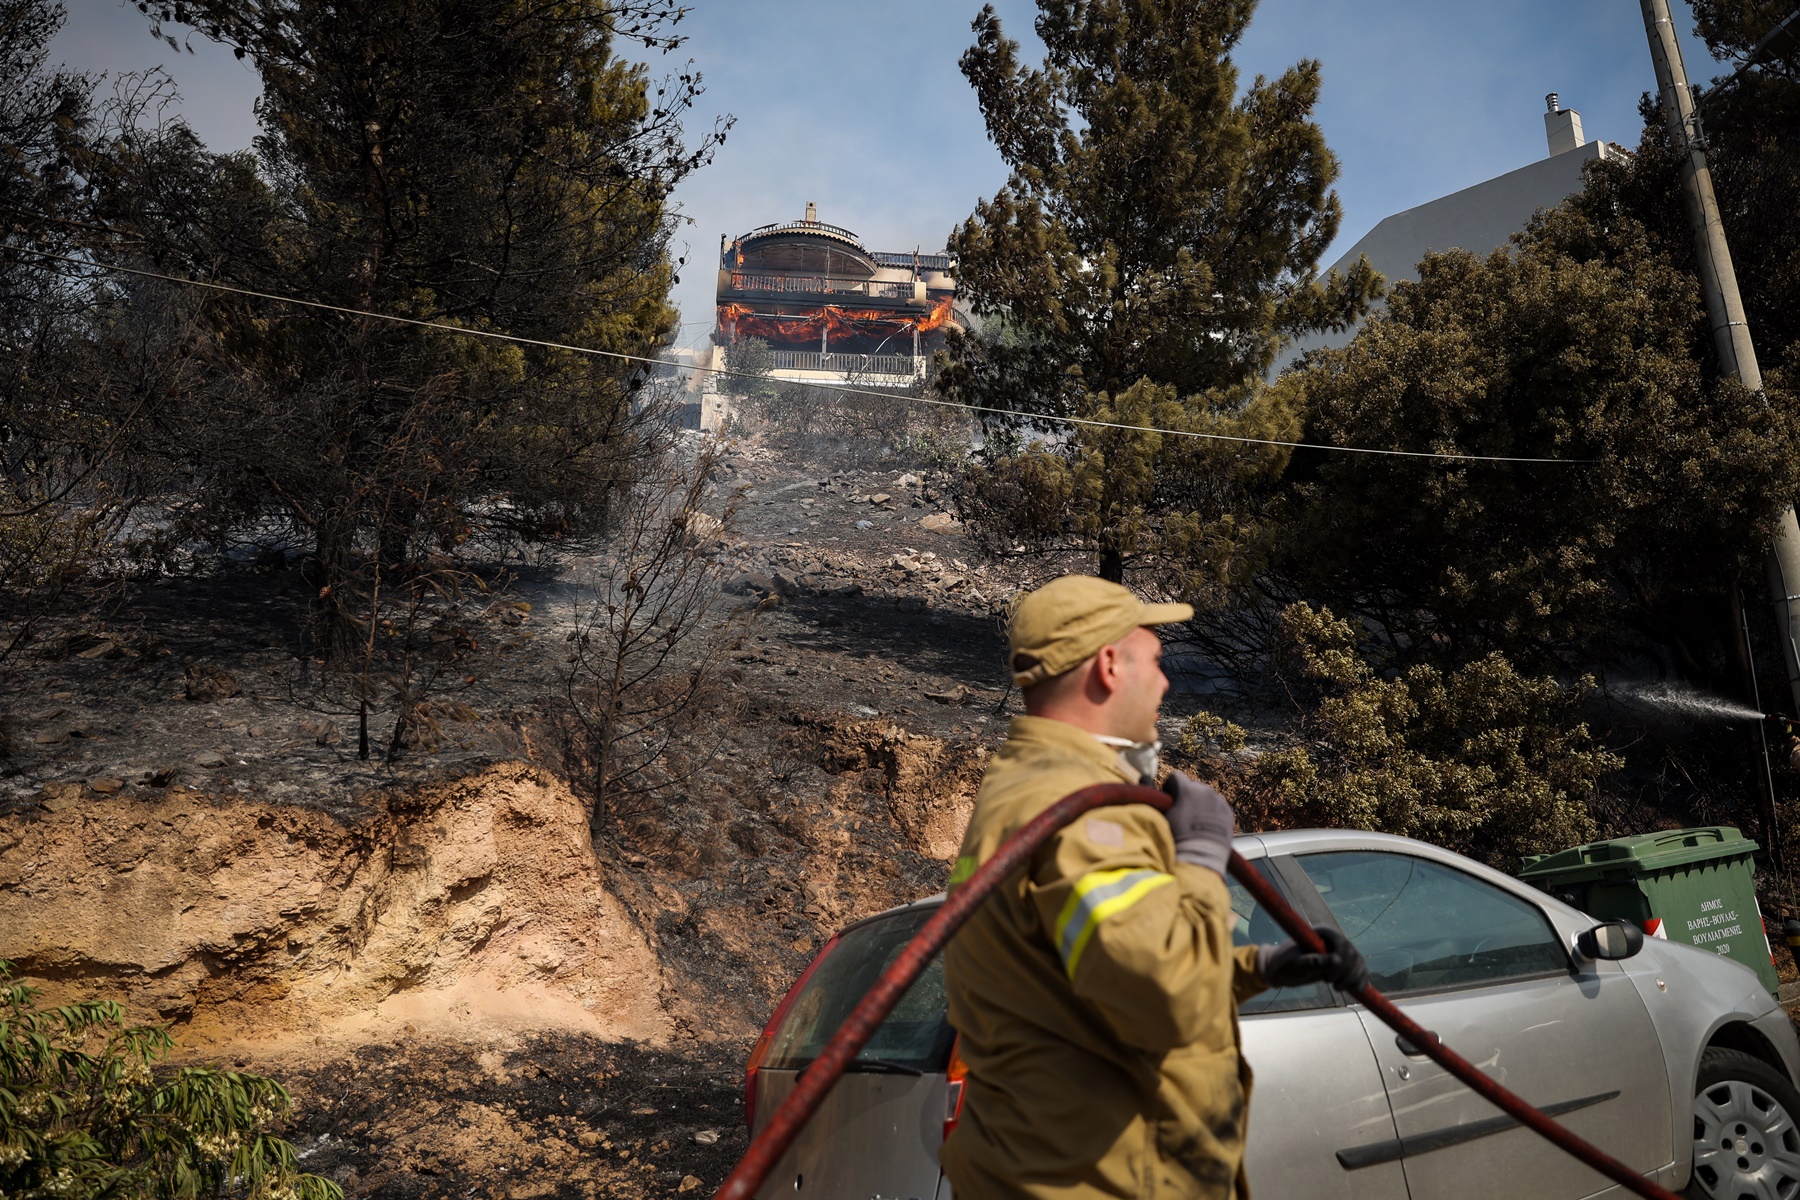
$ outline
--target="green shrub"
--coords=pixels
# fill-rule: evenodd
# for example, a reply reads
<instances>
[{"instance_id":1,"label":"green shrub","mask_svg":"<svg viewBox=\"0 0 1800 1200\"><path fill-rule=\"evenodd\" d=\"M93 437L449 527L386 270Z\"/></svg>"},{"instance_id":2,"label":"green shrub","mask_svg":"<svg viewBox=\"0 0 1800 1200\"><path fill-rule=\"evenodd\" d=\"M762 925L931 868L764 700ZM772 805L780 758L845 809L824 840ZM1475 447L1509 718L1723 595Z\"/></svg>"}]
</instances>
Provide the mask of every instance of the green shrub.
<instances>
[{"instance_id":1,"label":"green shrub","mask_svg":"<svg viewBox=\"0 0 1800 1200\"><path fill-rule=\"evenodd\" d=\"M143 1197L158 1200L229 1197L251 1200L342 1200L342 1188L318 1176L300 1173L292 1145L267 1130L292 1107L289 1094L277 1081L257 1075L199 1067L157 1068L153 1065L175 1045L165 1028L127 1025L125 1008L109 1001L84 1001L39 1010L35 990L13 979L12 964L0 959L0 1200L99 1200L112 1197Z\"/></svg>"},{"instance_id":2,"label":"green shrub","mask_svg":"<svg viewBox=\"0 0 1800 1200\"><path fill-rule=\"evenodd\" d=\"M1620 767L1622 760L1595 741L1574 712L1591 680L1564 685L1552 678L1523 676L1497 651L1450 671L1419 663L1398 672L1382 673L1362 655L1350 625L1326 611L1296 603L1281 615L1282 675L1301 710L1293 735L1281 746L1248 753L1243 730L1206 712L1192 718L1178 751L1224 782L1246 829L1329 827L1369 829L1419 838L1507 869L1523 854L1555 850L1590 840L1596 832L1589 804L1600 778Z\"/></svg>"}]
</instances>

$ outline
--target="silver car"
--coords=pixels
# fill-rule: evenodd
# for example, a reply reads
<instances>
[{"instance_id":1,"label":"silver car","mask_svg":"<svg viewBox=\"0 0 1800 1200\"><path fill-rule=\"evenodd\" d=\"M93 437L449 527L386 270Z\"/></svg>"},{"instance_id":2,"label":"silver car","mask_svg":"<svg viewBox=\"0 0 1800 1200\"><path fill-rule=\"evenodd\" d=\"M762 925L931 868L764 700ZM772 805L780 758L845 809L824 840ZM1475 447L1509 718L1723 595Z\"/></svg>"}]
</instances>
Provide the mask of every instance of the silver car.
<instances>
[{"instance_id":1,"label":"silver car","mask_svg":"<svg viewBox=\"0 0 1800 1200\"><path fill-rule=\"evenodd\" d=\"M1665 1186L1718 1200L1800 1198L1800 1096L1793 1084L1800 1061L1795 1029L1749 968L1728 958L1655 938L1624 961L1595 961L1573 947L1595 920L1521 882L1443 849L1409 839L1354 831L1312 830L1238 837L1235 843L1310 921L1337 924L1366 955L1374 983L1419 1022L1530 1102ZM1609 1190L1608 1182L1481 1100L1354 1002L1324 984L1263 993L1242 1008L1244 1052L1256 1075L1246 1160L1251 1186L1260 1196L1416 1200L1532 1197L1573 1200ZM936 1152L960 1113L962 1073L947 1020L940 960L910 989L764 1185L761 1200L949 1200ZM941 896L886 912L845 929L823 948L775 1012L748 1064L746 1110L753 1126L767 1119L860 996L941 901ZM1234 881L1231 886L1238 944L1282 940L1278 926Z\"/></svg>"}]
</instances>

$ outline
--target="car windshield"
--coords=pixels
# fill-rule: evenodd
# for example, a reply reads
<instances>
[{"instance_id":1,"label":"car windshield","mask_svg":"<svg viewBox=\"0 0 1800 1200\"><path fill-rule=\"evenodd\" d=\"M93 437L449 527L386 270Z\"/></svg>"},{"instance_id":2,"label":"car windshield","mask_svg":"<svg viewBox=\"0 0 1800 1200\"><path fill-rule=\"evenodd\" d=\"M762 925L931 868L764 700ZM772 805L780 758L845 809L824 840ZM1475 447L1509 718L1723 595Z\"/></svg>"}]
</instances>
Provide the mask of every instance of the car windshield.
<instances>
[{"instance_id":1,"label":"car windshield","mask_svg":"<svg viewBox=\"0 0 1800 1200\"><path fill-rule=\"evenodd\" d=\"M845 932L825 954L774 1036L761 1066L774 1069L800 1069L813 1060L852 1009L936 909L924 905L863 924ZM942 957L938 956L920 975L855 1059L851 1070L894 1069L939 1072L947 1067L953 1033L947 1019Z\"/></svg>"}]
</instances>

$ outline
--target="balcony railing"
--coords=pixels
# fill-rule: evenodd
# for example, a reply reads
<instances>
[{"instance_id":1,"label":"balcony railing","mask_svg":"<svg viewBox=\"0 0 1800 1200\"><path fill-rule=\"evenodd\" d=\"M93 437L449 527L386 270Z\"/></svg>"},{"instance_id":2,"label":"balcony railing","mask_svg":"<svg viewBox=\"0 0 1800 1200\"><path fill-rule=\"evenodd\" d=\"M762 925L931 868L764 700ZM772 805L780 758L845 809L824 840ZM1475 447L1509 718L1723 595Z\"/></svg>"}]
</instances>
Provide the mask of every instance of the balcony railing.
<instances>
[{"instance_id":1,"label":"balcony railing","mask_svg":"<svg viewBox=\"0 0 1800 1200\"><path fill-rule=\"evenodd\" d=\"M887 252L873 251L869 255L879 266L911 269L916 266L922 270L952 271L954 264L952 258L946 254L917 254L901 252Z\"/></svg>"},{"instance_id":2,"label":"balcony railing","mask_svg":"<svg viewBox=\"0 0 1800 1200\"><path fill-rule=\"evenodd\" d=\"M903 354L821 353L777 350L772 352L771 370L820 372L841 375L853 381L857 379L894 378L915 379L923 376L927 358Z\"/></svg>"},{"instance_id":3,"label":"balcony railing","mask_svg":"<svg viewBox=\"0 0 1800 1200\"><path fill-rule=\"evenodd\" d=\"M890 282L823 276L793 276L731 272L729 285L733 290L818 295L857 295L867 297L910 300L915 293L911 281Z\"/></svg>"}]
</instances>

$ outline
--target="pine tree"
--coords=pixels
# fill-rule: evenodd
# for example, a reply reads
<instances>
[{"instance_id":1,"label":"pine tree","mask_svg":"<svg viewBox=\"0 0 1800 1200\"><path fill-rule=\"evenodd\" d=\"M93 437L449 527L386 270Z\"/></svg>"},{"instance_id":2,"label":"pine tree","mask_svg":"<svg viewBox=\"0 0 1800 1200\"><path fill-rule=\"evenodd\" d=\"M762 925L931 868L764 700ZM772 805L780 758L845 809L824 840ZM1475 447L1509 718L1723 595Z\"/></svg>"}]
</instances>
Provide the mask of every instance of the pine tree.
<instances>
[{"instance_id":1,"label":"pine tree","mask_svg":"<svg viewBox=\"0 0 1800 1200\"><path fill-rule=\"evenodd\" d=\"M1284 341L1306 331L1346 326L1379 294L1379 278L1363 262L1346 277L1319 277L1316 263L1337 232L1336 163L1311 115L1322 81L1318 63L1304 60L1272 81L1259 76L1241 95L1231 55L1254 13L1254 0L1040 0L1036 29L1048 50L1041 68L1025 67L990 5L973 23L978 42L961 59L993 140L1012 172L1006 186L979 206L952 238L961 294L986 322L982 335L953 337L941 386L959 399L1020 414L1001 422L964 506L991 540L1091 549L1106 577L1120 579L1129 561L1161 564L1189 595L1246 572L1250 499L1280 472L1284 454L1187 438L1087 427L1075 433L1033 417L1078 417L1191 431L1291 438L1300 428L1290 393L1262 383ZM1062 434L1031 450L1020 439L1033 426Z\"/></svg>"},{"instance_id":2,"label":"pine tree","mask_svg":"<svg viewBox=\"0 0 1800 1200\"><path fill-rule=\"evenodd\" d=\"M680 123L702 88L691 66L661 84L619 52L626 38L666 49L672 5L510 0L218 0L197 4L140 3L155 20L185 19L250 59L264 82L256 155L209 156L178 129L145 132L120 148L112 180L116 221L144 232L143 253L157 268L387 314L637 355L652 353L673 331L670 189L707 159L722 129L687 146ZM209 383L168 403L166 452L189 464L194 531L221 540L271 518L309 546L322 597L319 628L326 650L336 654L365 640L345 623L344 602L374 589L370 565L389 579L477 538L547 538L597 524L635 461L632 403L642 372L617 361L243 299L213 302L198 351L212 367Z\"/></svg>"}]
</instances>

